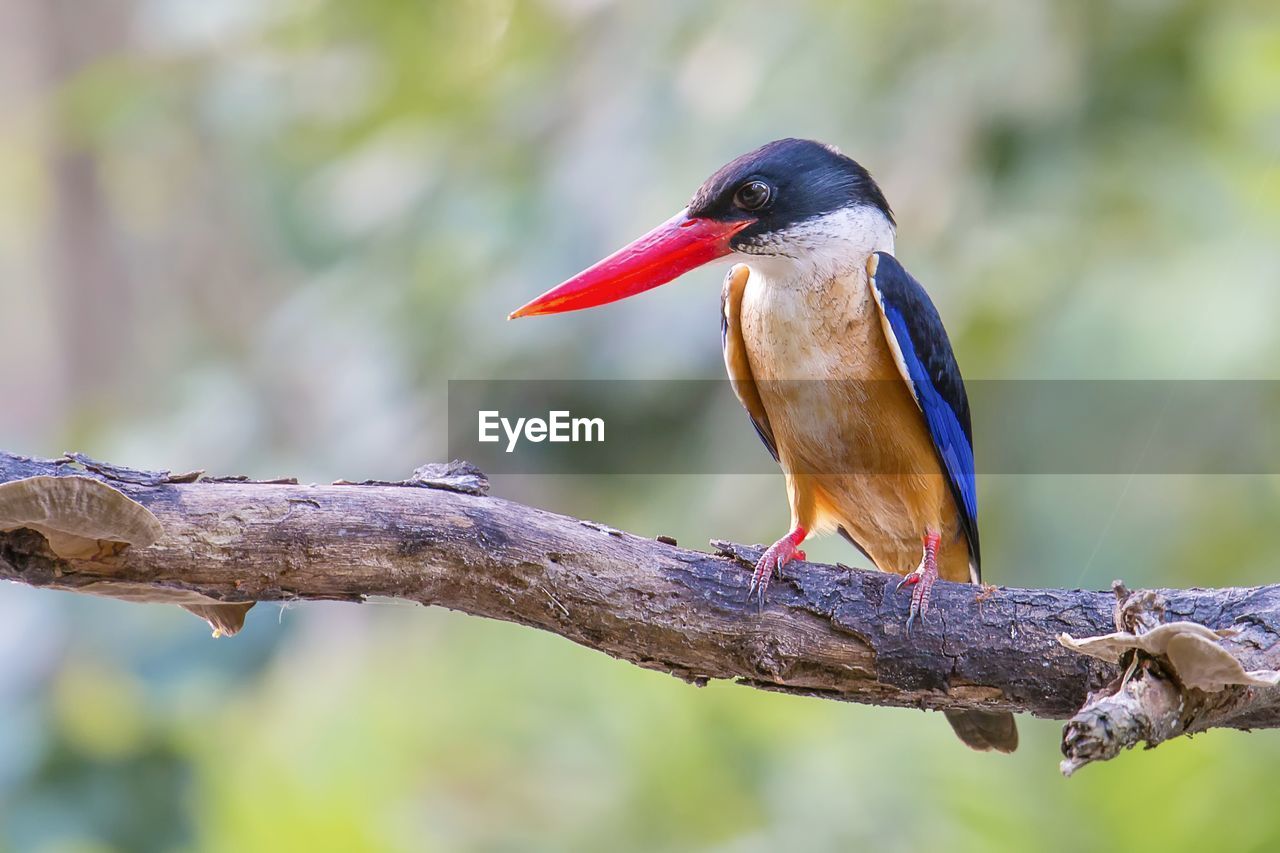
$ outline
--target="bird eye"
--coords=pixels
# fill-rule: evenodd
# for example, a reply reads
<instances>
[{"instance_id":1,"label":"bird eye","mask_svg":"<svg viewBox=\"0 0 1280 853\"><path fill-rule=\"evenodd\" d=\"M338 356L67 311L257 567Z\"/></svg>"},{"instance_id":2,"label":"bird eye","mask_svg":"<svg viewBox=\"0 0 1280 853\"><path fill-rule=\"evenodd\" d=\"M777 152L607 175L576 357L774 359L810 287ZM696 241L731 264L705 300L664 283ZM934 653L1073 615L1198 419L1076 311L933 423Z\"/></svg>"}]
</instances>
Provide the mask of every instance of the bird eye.
<instances>
[{"instance_id":1,"label":"bird eye","mask_svg":"<svg viewBox=\"0 0 1280 853\"><path fill-rule=\"evenodd\" d=\"M772 189L765 181L753 180L742 185L736 192L734 196L734 204L742 209L750 211L758 210L770 201L772 194Z\"/></svg>"}]
</instances>

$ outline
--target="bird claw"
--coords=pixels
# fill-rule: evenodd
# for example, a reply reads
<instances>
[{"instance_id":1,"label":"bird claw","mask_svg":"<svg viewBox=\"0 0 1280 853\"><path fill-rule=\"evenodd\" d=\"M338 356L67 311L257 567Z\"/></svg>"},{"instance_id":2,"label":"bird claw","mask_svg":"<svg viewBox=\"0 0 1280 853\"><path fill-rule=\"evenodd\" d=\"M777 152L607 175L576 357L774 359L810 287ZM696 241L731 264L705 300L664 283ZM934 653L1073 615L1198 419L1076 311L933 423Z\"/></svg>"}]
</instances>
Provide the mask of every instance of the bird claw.
<instances>
[{"instance_id":1,"label":"bird claw","mask_svg":"<svg viewBox=\"0 0 1280 853\"><path fill-rule=\"evenodd\" d=\"M773 576L782 577L783 567L793 559L806 560L806 553L796 547L803 537L799 536L794 531L768 547L757 562L752 574L747 595L745 600L749 602L754 595L757 599L758 605L762 609L765 602L765 595Z\"/></svg>"},{"instance_id":2,"label":"bird claw","mask_svg":"<svg viewBox=\"0 0 1280 853\"><path fill-rule=\"evenodd\" d=\"M921 562L913 572L904 576L895 587L895 592L901 591L904 586L913 586L908 617L905 628L906 633L909 637L913 628L917 623L921 624L929 611L932 588L938 577L936 558L939 538L933 535L926 535L924 545L924 551Z\"/></svg>"},{"instance_id":3,"label":"bird claw","mask_svg":"<svg viewBox=\"0 0 1280 853\"><path fill-rule=\"evenodd\" d=\"M900 591L905 585L914 587L911 596L909 613L905 629L906 633L909 637L917 623L922 623L930 608L930 600L933 584L937 577L936 567L927 567L922 563L921 567L905 577L897 584L895 591Z\"/></svg>"}]
</instances>

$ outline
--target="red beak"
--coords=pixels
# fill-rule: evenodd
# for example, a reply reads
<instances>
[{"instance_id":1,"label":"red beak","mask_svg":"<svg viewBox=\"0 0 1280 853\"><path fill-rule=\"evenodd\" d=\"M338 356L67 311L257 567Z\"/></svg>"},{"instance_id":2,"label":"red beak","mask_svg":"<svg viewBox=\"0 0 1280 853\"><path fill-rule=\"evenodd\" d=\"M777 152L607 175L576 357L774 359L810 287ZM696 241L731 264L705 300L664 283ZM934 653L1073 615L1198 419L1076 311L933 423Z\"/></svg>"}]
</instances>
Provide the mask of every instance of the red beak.
<instances>
[{"instance_id":1,"label":"red beak","mask_svg":"<svg viewBox=\"0 0 1280 853\"><path fill-rule=\"evenodd\" d=\"M731 253L730 238L755 220L723 222L688 215L683 211L656 228L576 276L553 288L510 314L509 318L564 312L607 304L665 284L693 269Z\"/></svg>"}]
</instances>

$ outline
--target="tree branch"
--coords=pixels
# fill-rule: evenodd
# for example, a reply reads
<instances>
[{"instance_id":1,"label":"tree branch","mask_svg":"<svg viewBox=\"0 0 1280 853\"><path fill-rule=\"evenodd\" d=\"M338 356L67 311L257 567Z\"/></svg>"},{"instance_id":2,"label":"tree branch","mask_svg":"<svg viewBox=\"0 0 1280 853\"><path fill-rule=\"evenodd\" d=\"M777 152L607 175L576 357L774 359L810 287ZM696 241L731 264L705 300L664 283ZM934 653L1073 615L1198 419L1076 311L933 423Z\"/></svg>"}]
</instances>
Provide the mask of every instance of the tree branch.
<instances>
[{"instance_id":1,"label":"tree branch","mask_svg":"<svg viewBox=\"0 0 1280 853\"><path fill-rule=\"evenodd\" d=\"M124 469L79 457L38 460L0 453L0 484L40 476L86 476L108 484L151 511L164 533L151 547L104 548L90 558L59 556L45 535L28 528L0 532L0 579L137 600L170 601L192 608L238 606L240 617L252 602L309 599L363 600L371 595L400 598L545 629L617 658L701 684L720 678L771 690L880 705L937 709L1005 710L1073 721L1063 745L1074 768L1093 758L1109 758L1124 747L1214 727L1280 728L1280 688L1232 686L1213 693L1179 686L1178 675L1144 655L1140 673L1121 678L1133 655L1116 665L1071 651L1058 642L1062 633L1084 638L1116 630L1116 599L1111 593L1053 589L982 588L939 582L924 626L906 636L907 596L894 595L895 576L810 563L791 564L762 612L745 602L749 564L759 550L718 542L719 554L697 552L485 495L483 476L462 469L422 470L406 483L306 485L213 479ZM1250 669L1280 669L1280 585L1246 589L1160 591L1160 617L1236 631L1222 645L1247 660ZM1144 714L1155 715L1143 725L1119 726ZM1133 694L1136 676L1145 680L1140 697Z\"/></svg>"}]
</instances>

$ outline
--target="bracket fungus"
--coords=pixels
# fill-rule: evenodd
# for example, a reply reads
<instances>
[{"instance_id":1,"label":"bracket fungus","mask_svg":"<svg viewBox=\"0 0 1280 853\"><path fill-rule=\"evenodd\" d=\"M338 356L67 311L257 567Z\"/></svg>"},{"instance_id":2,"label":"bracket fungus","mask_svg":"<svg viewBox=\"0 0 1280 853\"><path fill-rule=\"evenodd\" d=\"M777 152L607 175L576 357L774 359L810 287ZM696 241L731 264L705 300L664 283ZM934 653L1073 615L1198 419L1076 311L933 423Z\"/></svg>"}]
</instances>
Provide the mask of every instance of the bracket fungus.
<instances>
[{"instance_id":1,"label":"bracket fungus","mask_svg":"<svg viewBox=\"0 0 1280 853\"><path fill-rule=\"evenodd\" d=\"M102 561L118 555L127 547L146 548L160 540L164 532L160 521L150 510L112 486L91 477L75 475L61 476L40 475L0 484L0 533L25 528L41 533L54 555L65 560ZM224 602L182 589L156 589L149 586L105 579L79 585L80 591L123 600L177 604L210 624L215 637L233 635L243 626L245 615L254 602Z\"/></svg>"},{"instance_id":2,"label":"bracket fungus","mask_svg":"<svg viewBox=\"0 0 1280 853\"><path fill-rule=\"evenodd\" d=\"M1058 634L1058 642L1067 649L1114 664L1126 665L1123 674L1089 695L1087 702L1064 727L1060 769L1067 777L1090 762L1110 759L1123 750L1144 741L1150 748L1176 736L1236 722L1269 696L1280 683L1280 671L1269 668L1246 668L1246 664L1273 664L1273 658L1257 654L1258 645L1240 628L1215 629L1186 619L1164 622L1169 606L1163 594L1149 589L1130 593L1119 580L1112 588L1116 596L1115 632L1078 639L1066 633Z\"/></svg>"},{"instance_id":3,"label":"bracket fungus","mask_svg":"<svg viewBox=\"0 0 1280 853\"><path fill-rule=\"evenodd\" d=\"M1178 621L1160 625L1144 633L1136 634L1125 631L1078 640L1065 633L1059 637L1060 643L1067 648L1112 663L1120 663L1125 652L1136 649L1165 661L1185 687L1215 692L1231 685L1259 686L1268 687L1280 684L1280 671L1266 670L1247 671L1238 659L1218 642L1237 633L1230 630L1215 630L1194 622Z\"/></svg>"},{"instance_id":4,"label":"bracket fungus","mask_svg":"<svg viewBox=\"0 0 1280 853\"><path fill-rule=\"evenodd\" d=\"M29 527L43 535L56 556L66 559L94 560L116 555L126 547L146 548L157 542L163 534L163 528L154 513L118 490L96 479L80 476L35 476L0 484L0 532Z\"/></svg>"}]
</instances>

